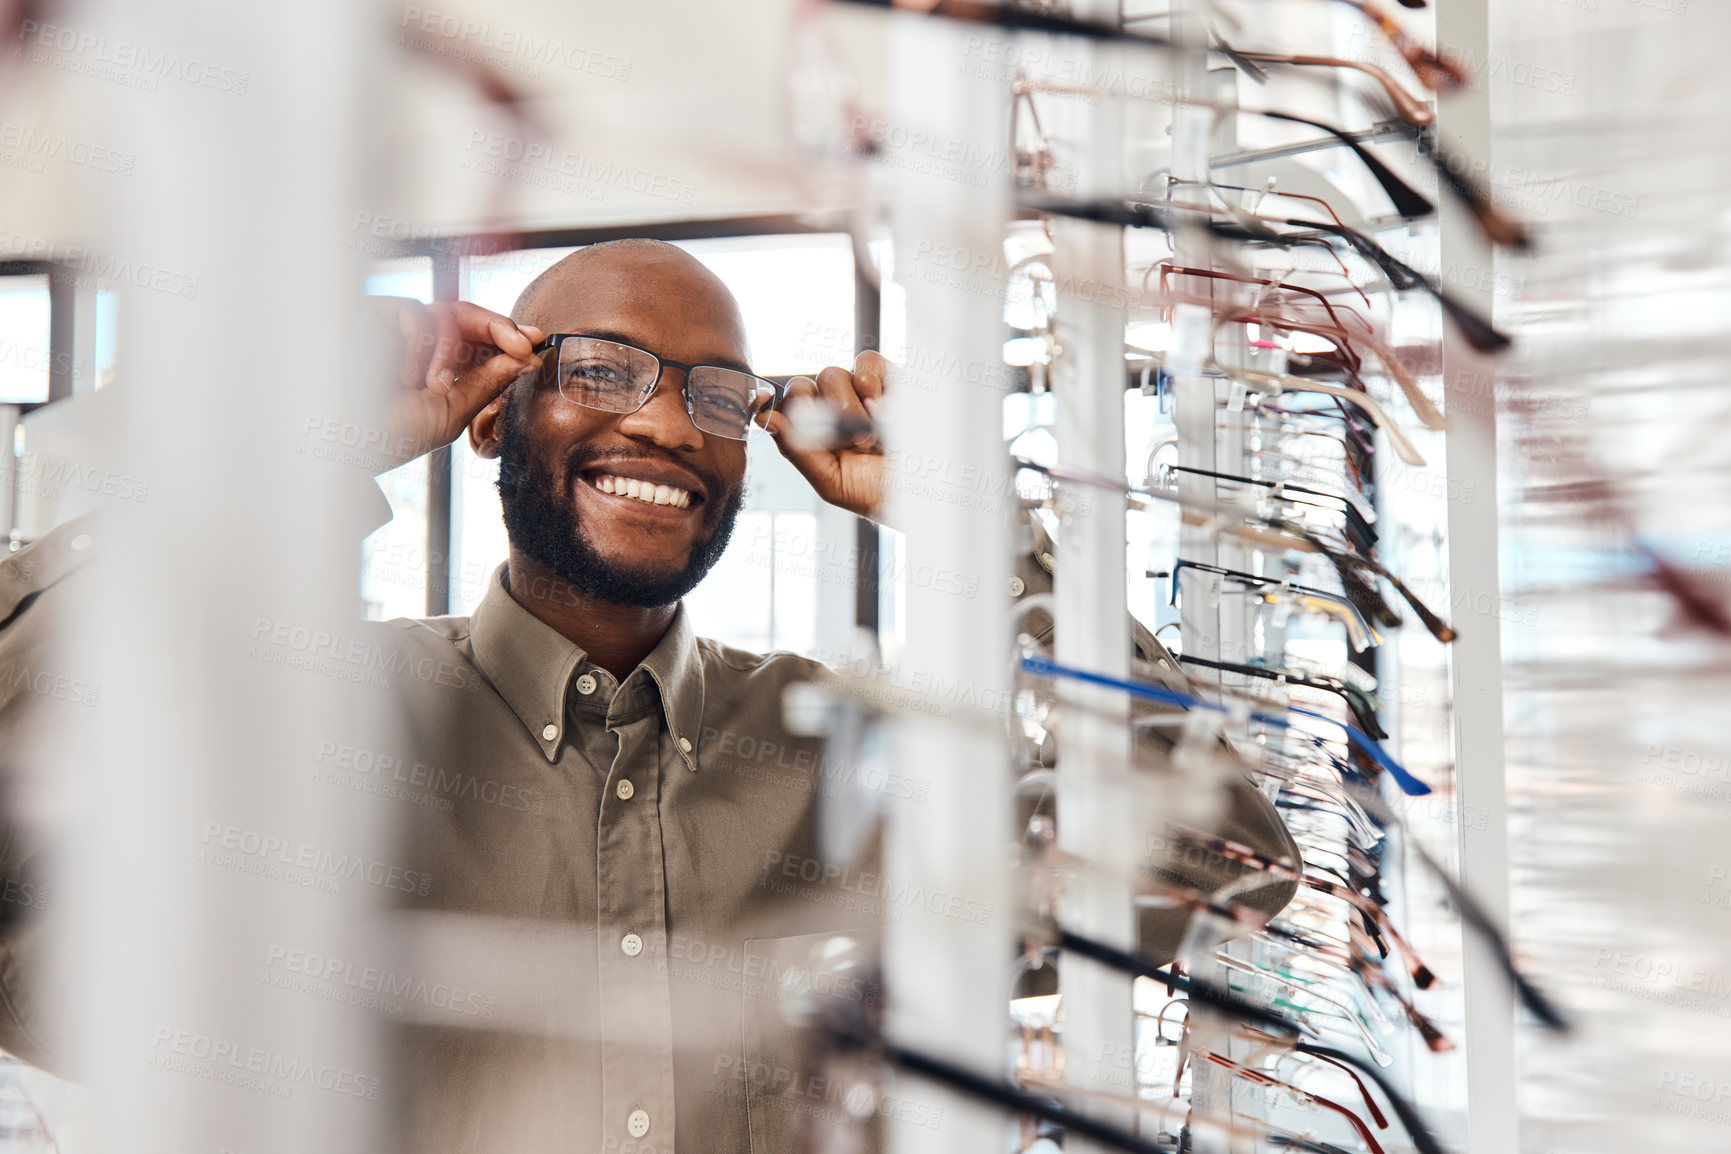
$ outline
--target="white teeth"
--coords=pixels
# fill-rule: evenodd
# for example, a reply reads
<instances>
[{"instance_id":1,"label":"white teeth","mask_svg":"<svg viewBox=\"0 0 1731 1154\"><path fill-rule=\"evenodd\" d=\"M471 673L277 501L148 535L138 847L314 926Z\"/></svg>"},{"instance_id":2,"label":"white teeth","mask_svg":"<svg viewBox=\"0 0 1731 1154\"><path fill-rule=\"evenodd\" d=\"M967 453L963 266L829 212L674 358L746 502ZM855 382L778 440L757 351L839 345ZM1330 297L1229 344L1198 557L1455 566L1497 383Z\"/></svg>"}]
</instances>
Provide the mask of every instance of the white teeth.
<instances>
[{"instance_id":1,"label":"white teeth","mask_svg":"<svg viewBox=\"0 0 1731 1154\"><path fill-rule=\"evenodd\" d=\"M606 493L628 496L650 504L670 506L683 509L690 506L692 494L688 491L674 486L603 474L595 476L594 483L595 487Z\"/></svg>"}]
</instances>

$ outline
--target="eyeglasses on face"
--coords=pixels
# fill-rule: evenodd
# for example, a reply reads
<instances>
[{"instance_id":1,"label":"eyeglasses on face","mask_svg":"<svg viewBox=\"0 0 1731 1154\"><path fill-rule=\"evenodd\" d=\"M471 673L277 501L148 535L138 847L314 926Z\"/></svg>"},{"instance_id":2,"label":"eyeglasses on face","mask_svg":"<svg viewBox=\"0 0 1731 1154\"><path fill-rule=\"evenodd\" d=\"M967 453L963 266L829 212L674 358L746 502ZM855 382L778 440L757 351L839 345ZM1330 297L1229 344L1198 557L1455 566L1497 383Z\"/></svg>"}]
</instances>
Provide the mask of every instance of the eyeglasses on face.
<instances>
[{"instance_id":1,"label":"eyeglasses on face","mask_svg":"<svg viewBox=\"0 0 1731 1154\"><path fill-rule=\"evenodd\" d=\"M586 408L624 414L637 412L649 401L667 367L683 370L685 377L682 393L688 414L698 431L733 440L746 440L774 408L783 393L780 385L731 366L680 363L625 343L584 334L562 333L549 336L536 350L551 369L560 394L567 400Z\"/></svg>"}]
</instances>

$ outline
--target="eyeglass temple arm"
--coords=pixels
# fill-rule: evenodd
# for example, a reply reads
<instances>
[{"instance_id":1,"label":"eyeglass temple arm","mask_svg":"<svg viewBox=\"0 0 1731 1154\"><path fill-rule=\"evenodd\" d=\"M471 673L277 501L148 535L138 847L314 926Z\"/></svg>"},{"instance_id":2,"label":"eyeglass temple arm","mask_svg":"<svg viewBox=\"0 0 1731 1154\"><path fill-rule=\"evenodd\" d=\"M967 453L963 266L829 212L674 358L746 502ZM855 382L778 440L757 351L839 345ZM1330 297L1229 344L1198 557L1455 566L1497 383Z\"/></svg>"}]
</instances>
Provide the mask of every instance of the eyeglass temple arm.
<instances>
[{"instance_id":1,"label":"eyeglass temple arm","mask_svg":"<svg viewBox=\"0 0 1731 1154\"><path fill-rule=\"evenodd\" d=\"M1433 297L1472 347L1479 352L1492 353L1510 348L1512 341L1469 307L1456 300L1438 284L1412 270L1362 234L1340 225L1310 220L1287 219L1276 222L1336 236L1380 268L1397 291L1421 289ZM1275 244L1308 243L1311 238L1290 237L1246 228L1242 225L1215 221L1210 224L1211 232L1224 239Z\"/></svg>"},{"instance_id":2,"label":"eyeglass temple arm","mask_svg":"<svg viewBox=\"0 0 1731 1154\"><path fill-rule=\"evenodd\" d=\"M1436 976L1422 961L1388 920L1386 913L1362 895L1338 884L1309 877L1299 870L1271 859L1245 846L1225 839L1193 834L1179 834L1180 839L1232 860L1293 880L1345 902L1364 915L1389 937L1411 964L1414 980L1420 989L1427 989L1436 983Z\"/></svg>"},{"instance_id":3,"label":"eyeglass temple arm","mask_svg":"<svg viewBox=\"0 0 1731 1154\"><path fill-rule=\"evenodd\" d=\"M1166 291L1167 275L1190 276L1199 278L1224 280L1233 283L1258 285L1315 299L1324 309L1336 326L1345 332L1345 325L1326 296L1317 290L1268 278L1247 276L1177 265L1168 260L1163 260L1150 268L1161 270L1161 290ZM1348 313L1362 325L1368 325L1366 321L1348 308ZM1145 273L1144 286L1147 278Z\"/></svg>"},{"instance_id":4,"label":"eyeglass temple arm","mask_svg":"<svg viewBox=\"0 0 1731 1154\"><path fill-rule=\"evenodd\" d=\"M1398 214L1407 220L1421 219L1435 213L1435 205L1405 182L1359 142L1340 130L1322 122L1286 113L1264 110L1259 113L1269 118L1302 124L1326 133L1354 152L1388 195Z\"/></svg>"},{"instance_id":5,"label":"eyeglass temple arm","mask_svg":"<svg viewBox=\"0 0 1731 1154\"><path fill-rule=\"evenodd\" d=\"M1255 1005L1235 993L1225 991L1201 979L1158 969L1123 951L1060 928L1058 948L1132 976L1148 977L1173 989L1185 991L1194 1002L1246 1022L1253 1017L1274 1022L1274 1030L1286 1035L1314 1034L1296 1020ZM1444 1154L1421 1115L1374 1066L1345 1051L1300 1040L1292 1044L1295 1050L1344 1062L1375 1081L1405 1126L1418 1154Z\"/></svg>"},{"instance_id":6,"label":"eyeglass temple arm","mask_svg":"<svg viewBox=\"0 0 1731 1154\"><path fill-rule=\"evenodd\" d=\"M1389 72L1374 64L1324 56L1288 55L1238 51L1238 55L1253 62L1346 68L1358 71L1370 77L1378 83L1402 120L1416 127L1424 127L1434 122L1435 114L1428 104L1408 92Z\"/></svg>"},{"instance_id":7,"label":"eyeglass temple arm","mask_svg":"<svg viewBox=\"0 0 1731 1154\"><path fill-rule=\"evenodd\" d=\"M1168 465L1167 469L1234 483L1248 484L1286 492L1303 494L1341 503L1341 510L1349 521L1354 522L1373 544L1379 536L1354 503L1345 496L1282 481L1246 477L1222 472L1178 465ZM1322 509L1329 506L1314 506Z\"/></svg>"},{"instance_id":8,"label":"eyeglass temple arm","mask_svg":"<svg viewBox=\"0 0 1731 1154\"><path fill-rule=\"evenodd\" d=\"M1430 90L1463 88L1468 82L1468 75L1461 65L1440 52L1432 50L1412 39L1397 22L1365 0L1340 0L1357 9L1376 25L1408 63L1421 85ZM1411 0L1401 0L1402 6L1415 7Z\"/></svg>"},{"instance_id":9,"label":"eyeglass temple arm","mask_svg":"<svg viewBox=\"0 0 1731 1154\"><path fill-rule=\"evenodd\" d=\"M1387 373L1402 390L1417 417L1426 427L1439 430L1447 429L1447 423L1419 386L1417 380L1395 351L1379 338L1368 333L1350 334L1343 329L1329 330L1318 325L1279 316L1265 309L1253 309L1246 315L1231 318L1237 320L1251 320L1277 328L1320 336L1334 344L1355 361L1349 367L1357 371L1357 353L1352 348L1355 340L1364 343L1382 363ZM1216 303L1210 298L1171 292L1160 293L1160 303L1169 304L1180 303L1201 305L1215 311Z\"/></svg>"},{"instance_id":10,"label":"eyeglass temple arm","mask_svg":"<svg viewBox=\"0 0 1731 1154\"><path fill-rule=\"evenodd\" d=\"M1425 625L1427 629L1437 640L1446 644L1455 640L1458 634L1451 626L1427 606L1397 577L1379 562L1347 552L1341 552L1328 548L1311 533L1299 526L1290 526L1287 531L1296 531L1336 562L1372 572L1386 579Z\"/></svg>"},{"instance_id":11,"label":"eyeglass temple arm","mask_svg":"<svg viewBox=\"0 0 1731 1154\"><path fill-rule=\"evenodd\" d=\"M1475 350L1488 353L1501 351L1511 346L1512 341L1493 327L1490 322L1456 300L1437 283L1417 272L1387 252L1384 248L1355 230L1339 225L1326 225L1316 222L1288 220L1289 225L1312 228L1337 235L1377 265L1398 287L1423 289L1436 300Z\"/></svg>"},{"instance_id":12,"label":"eyeglass temple arm","mask_svg":"<svg viewBox=\"0 0 1731 1154\"><path fill-rule=\"evenodd\" d=\"M1441 287L1407 268L1365 237L1342 226L1292 219L1276 222L1326 232L1344 239L1382 269L1399 290L1421 287L1436 299L1473 348L1486 353L1504 350L1513 343L1483 319L1448 295ZM1047 195L1023 193L1019 203L1028 210L1129 227L1139 227L1173 231L1183 224L1176 214L1153 205L1131 202L1104 200L1081 201ZM1310 238L1287 238L1271 229L1250 229L1241 224L1209 220L1208 228L1222 239L1279 244L1308 243Z\"/></svg>"},{"instance_id":13,"label":"eyeglass temple arm","mask_svg":"<svg viewBox=\"0 0 1731 1154\"><path fill-rule=\"evenodd\" d=\"M1408 842L1428 870L1441 882L1451 901L1460 912L1464 922L1478 932L1491 948L1524 1005L1548 1029L1561 1034L1568 1033L1571 1028L1569 1021L1525 976L1515 964L1507 939L1473 895L1463 887L1417 839L1409 838ZM1363 787L1347 786L1351 793L1361 801L1366 810L1387 825L1399 827L1404 824L1376 791Z\"/></svg>"},{"instance_id":14,"label":"eyeglass temple arm","mask_svg":"<svg viewBox=\"0 0 1731 1154\"><path fill-rule=\"evenodd\" d=\"M1016 667L1031 676L1078 681L1123 691L1136 698L1189 708L1223 712L1222 707L1194 695L1176 692L1166 687L1128 678L1112 677L1099 672L1058 662L1035 654L1024 654ZM1289 706L1279 714L1253 711L1250 717L1261 722L1290 730L1293 724L1287 714L1317 719L1341 729L1348 745L1361 751L1394 779L1404 793L1413 796L1429 795L1434 790L1415 776L1362 731L1351 725L1311 710ZM1319 737L1305 734L1318 745L1324 745Z\"/></svg>"},{"instance_id":15,"label":"eyeglass temple arm","mask_svg":"<svg viewBox=\"0 0 1731 1154\"><path fill-rule=\"evenodd\" d=\"M1369 1127L1349 1109L1337 1103L1304 1090L1259 1071L1247 1067L1210 1051L1203 1050L1198 1053L1203 1059L1227 1069L1232 1075L1240 1077L1253 1083L1283 1089L1303 1100L1308 1100L1342 1115L1348 1120L1371 1154L1386 1154Z\"/></svg>"},{"instance_id":16,"label":"eyeglass temple arm","mask_svg":"<svg viewBox=\"0 0 1731 1154\"><path fill-rule=\"evenodd\" d=\"M1273 396L1284 390L1314 392L1333 397L1358 407L1370 421L1388 435L1390 443L1402 461L1415 467L1424 467L1426 462L1405 432L1375 399L1362 391L1290 375L1257 370L1228 370L1228 375L1247 382L1260 382L1277 386Z\"/></svg>"},{"instance_id":17,"label":"eyeglass temple arm","mask_svg":"<svg viewBox=\"0 0 1731 1154\"><path fill-rule=\"evenodd\" d=\"M1293 684L1339 695L1353 714L1360 727L1376 740L1386 740L1389 735L1381 729L1376 711L1362 708L1368 703L1355 700L1351 693L1357 688L1343 683L1330 684L1288 671L1233 663L1211 661L1203 658L1178 654L1177 658L1180 662L1199 665L1222 671L1257 677L1267 680L1283 680Z\"/></svg>"},{"instance_id":18,"label":"eyeglass temple arm","mask_svg":"<svg viewBox=\"0 0 1731 1154\"><path fill-rule=\"evenodd\" d=\"M1178 560L1172 567L1172 596L1167 604L1179 604L1179 569L1195 569L1201 573L1211 573L1231 581L1242 581L1265 593L1286 591L1325 602L1340 609L1338 616L1349 618L1348 627L1356 625L1363 637L1370 638L1376 644L1381 644L1381 636L1348 597L1288 581L1282 581L1255 574L1208 564L1204 562Z\"/></svg>"}]
</instances>

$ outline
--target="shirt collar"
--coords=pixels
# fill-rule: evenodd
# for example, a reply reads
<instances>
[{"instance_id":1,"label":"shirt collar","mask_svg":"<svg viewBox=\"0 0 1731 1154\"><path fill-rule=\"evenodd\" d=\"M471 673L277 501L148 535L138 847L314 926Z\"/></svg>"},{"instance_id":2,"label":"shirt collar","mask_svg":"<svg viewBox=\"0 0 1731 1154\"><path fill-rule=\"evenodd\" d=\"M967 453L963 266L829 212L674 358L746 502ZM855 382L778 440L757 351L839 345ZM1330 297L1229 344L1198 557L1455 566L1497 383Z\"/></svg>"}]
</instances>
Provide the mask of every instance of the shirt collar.
<instances>
[{"instance_id":1,"label":"shirt collar","mask_svg":"<svg viewBox=\"0 0 1731 1154\"><path fill-rule=\"evenodd\" d=\"M507 565L502 563L493 573L483 597L470 618L470 634L476 665L514 712L551 763L556 760L567 722L566 701L577 671L588 659L584 650L530 613L504 587ZM683 602L667 632L638 667L655 683L674 745L690 770L698 769L697 736L700 732L704 698L701 654Z\"/></svg>"}]
</instances>

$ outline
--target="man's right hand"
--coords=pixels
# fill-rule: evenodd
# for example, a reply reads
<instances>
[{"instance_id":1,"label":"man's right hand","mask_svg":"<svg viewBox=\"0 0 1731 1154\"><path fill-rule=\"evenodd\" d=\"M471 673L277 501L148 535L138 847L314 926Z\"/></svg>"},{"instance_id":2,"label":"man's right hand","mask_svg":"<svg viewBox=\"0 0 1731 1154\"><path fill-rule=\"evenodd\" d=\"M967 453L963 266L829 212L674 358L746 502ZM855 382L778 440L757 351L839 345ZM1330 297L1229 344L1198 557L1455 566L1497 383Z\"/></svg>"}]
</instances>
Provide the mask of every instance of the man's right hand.
<instances>
[{"instance_id":1,"label":"man's right hand","mask_svg":"<svg viewBox=\"0 0 1731 1154\"><path fill-rule=\"evenodd\" d=\"M453 442L479 411L520 375L541 368L541 358L532 351L546 336L536 326L518 326L510 319L468 302L446 302L429 305L409 298L368 297L370 304L401 341L398 382L389 407L392 443L404 448L406 461Z\"/></svg>"}]
</instances>

